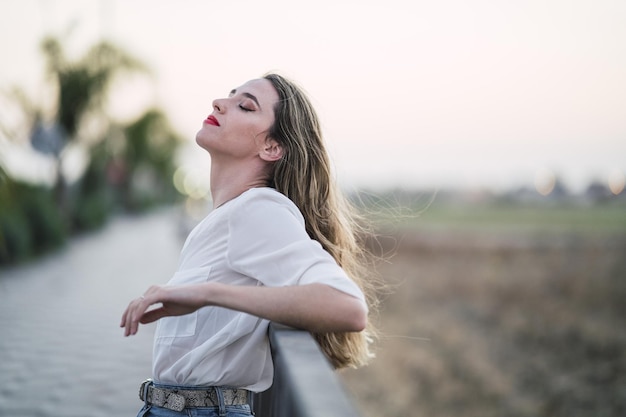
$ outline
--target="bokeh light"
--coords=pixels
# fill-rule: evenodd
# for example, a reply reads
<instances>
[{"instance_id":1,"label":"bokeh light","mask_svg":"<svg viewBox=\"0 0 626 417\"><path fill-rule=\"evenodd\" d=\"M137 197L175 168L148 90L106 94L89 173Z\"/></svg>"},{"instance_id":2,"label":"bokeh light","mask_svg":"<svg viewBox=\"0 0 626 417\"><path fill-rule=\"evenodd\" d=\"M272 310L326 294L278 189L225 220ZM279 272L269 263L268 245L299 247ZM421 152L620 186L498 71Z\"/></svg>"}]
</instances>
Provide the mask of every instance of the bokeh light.
<instances>
[{"instance_id":1,"label":"bokeh light","mask_svg":"<svg viewBox=\"0 0 626 417\"><path fill-rule=\"evenodd\" d=\"M179 167L175 172L173 176L173 183L178 192L193 199L206 199L209 197L210 185L206 175L199 175L193 171L189 171L184 167Z\"/></svg>"},{"instance_id":2,"label":"bokeh light","mask_svg":"<svg viewBox=\"0 0 626 417\"><path fill-rule=\"evenodd\" d=\"M608 181L609 188L614 195L618 195L622 193L625 187L626 183L626 178L623 172L619 169L615 169L609 174Z\"/></svg>"},{"instance_id":3,"label":"bokeh light","mask_svg":"<svg viewBox=\"0 0 626 417\"><path fill-rule=\"evenodd\" d=\"M536 172L534 181L535 187L538 193L544 196L549 195L554 189L556 182L556 177L554 173L550 170L545 168L541 168Z\"/></svg>"}]
</instances>

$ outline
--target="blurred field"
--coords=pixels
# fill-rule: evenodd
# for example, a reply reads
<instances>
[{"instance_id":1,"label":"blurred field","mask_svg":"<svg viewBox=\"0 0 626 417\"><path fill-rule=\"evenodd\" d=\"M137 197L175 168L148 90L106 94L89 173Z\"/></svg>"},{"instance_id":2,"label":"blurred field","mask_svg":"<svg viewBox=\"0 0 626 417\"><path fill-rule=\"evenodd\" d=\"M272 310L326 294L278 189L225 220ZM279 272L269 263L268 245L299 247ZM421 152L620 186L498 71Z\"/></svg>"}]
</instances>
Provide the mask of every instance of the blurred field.
<instances>
[{"instance_id":1,"label":"blurred field","mask_svg":"<svg viewBox=\"0 0 626 417\"><path fill-rule=\"evenodd\" d=\"M378 321L382 334L377 346L377 358L366 368L341 373L342 377L364 416L481 416L626 416L626 208L622 203L613 205L553 207L431 205L417 217L400 215L382 229L386 250L395 247L393 256L378 268L391 292L384 300Z\"/></svg>"}]
</instances>

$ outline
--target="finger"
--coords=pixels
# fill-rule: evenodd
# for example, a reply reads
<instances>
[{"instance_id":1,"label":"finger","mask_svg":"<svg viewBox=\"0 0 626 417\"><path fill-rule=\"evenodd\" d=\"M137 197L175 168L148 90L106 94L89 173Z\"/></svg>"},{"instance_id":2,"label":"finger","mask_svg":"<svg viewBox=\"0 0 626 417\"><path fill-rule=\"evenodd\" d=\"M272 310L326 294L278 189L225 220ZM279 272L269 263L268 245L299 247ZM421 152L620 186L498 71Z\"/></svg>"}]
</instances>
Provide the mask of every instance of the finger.
<instances>
[{"instance_id":1,"label":"finger","mask_svg":"<svg viewBox=\"0 0 626 417\"><path fill-rule=\"evenodd\" d=\"M144 296L141 297L131 302L123 315L121 323L125 330L124 332L124 336L134 335L138 332L139 320L143 313L149 305L146 301Z\"/></svg>"},{"instance_id":2,"label":"finger","mask_svg":"<svg viewBox=\"0 0 626 417\"><path fill-rule=\"evenodd\" d=\"M120 327L125 327L127 322L127 317L130 309L133 302L131 301L124 311L121 318L120 323Z\"/></svg>"},{"instance_id":3,"label":"finger","mask_svg":"<svg viewBox=\"0 0 626 417\"><path fill-rule=\"evenodd\" d=\"M128 310L125 310L121 318L119 327L123 328L124 326L125 328L126 316L126 311Z\"/></svg>"},{"instance_id":4,"label":"finger","mask_svg":"<svg viewBox=\"0 0 626 417\"><path fill-rule=\"evenodd\" d=\"M132 310L133 302L131 302L124 312L121 319L120 326L120 327L124 328L124 336L128 336L129 335L128 331L132 315L131 310Z\"/></svg>"},{"instance_id":5,"label":"finger","mask_svg":"<svg viewBox=\"0 0 626 417\"><path fill-rule=\"evenodd\" d=\"M133 309L129 314L125 331L125 336L135 335L137 333L138 329L138 324L140 313L138 313L136 309Z\"/></svg>"},{"instance_id":6,"label":"finger","mask_svg":"<svg viewBox=\"0 0 626 417\"><path fill-rule=\"evenodd\" d=\"M140 319L149 305L149 304L145 303L145 298L142 296L138 301L135 306L132 312L130 324L129 329L129 334L134 335L138 332L139 324Z\"/></svg>"},{"instance_id":7,"label":"finger","mask_svg":"<svg viewBox=\"0 0 626 417\"><path fill-rule=\"evenodd\" d=\"M125 315L125 319L124 320L125 324L124 329L124 336L127 337L131 334L132 318L132 309L129 305L129 307Z\"/></svg>"}]
</instances>

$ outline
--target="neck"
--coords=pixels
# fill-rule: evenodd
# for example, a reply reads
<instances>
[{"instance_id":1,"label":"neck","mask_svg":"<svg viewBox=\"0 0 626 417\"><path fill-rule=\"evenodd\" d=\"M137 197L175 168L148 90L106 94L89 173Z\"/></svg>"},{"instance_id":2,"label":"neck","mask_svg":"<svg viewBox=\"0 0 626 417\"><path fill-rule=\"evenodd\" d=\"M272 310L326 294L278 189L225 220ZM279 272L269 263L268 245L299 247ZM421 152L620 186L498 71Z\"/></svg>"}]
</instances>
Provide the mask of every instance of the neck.
<instances>
[{"instance_id":1,"label":"neck","mask_svg":"<svg viewBox=\"0 0 626 417\"><path fill-rule=\"evenodd\" d=\"M262 164L256 169L250 169L249 165L243 167L236 164L228 163L221 164L215 160L211 166L210 186L214 209L237 197L249 189L267 186L267 176L264 172Z\"/></svg>"}]
</instances>

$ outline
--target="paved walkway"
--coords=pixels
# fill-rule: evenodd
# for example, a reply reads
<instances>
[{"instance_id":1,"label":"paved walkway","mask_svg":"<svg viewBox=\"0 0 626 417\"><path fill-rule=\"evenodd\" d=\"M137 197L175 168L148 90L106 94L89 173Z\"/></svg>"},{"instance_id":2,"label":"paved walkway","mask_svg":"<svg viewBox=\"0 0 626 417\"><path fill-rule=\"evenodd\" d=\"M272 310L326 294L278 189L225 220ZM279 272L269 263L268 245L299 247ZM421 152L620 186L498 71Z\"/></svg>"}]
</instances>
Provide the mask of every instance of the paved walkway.
<instances>
[{"instance_id":1,"label":"paved walkway","mask_svg":"<svg viewBox=\"0 0 626 417\"><path fill-rule=\"evenodd\" d=\"M30 264L8 269L0 269L0 416L14 417L135 416L141 405L137 393L140 382L150 375L151 348L154 325L144 326L135 337L124 338L119 323L122 312L131 299L143 293L149 284L166 282L175 269L183 241L178 229L178 211L168 209L137 218L126 217L115 219L102 231L77 238L61 251Z\"/></svg>"}]
</instances>

